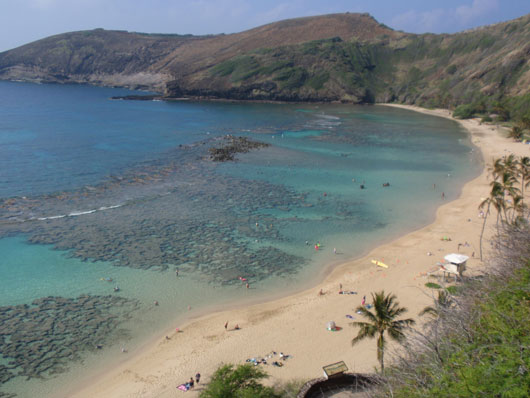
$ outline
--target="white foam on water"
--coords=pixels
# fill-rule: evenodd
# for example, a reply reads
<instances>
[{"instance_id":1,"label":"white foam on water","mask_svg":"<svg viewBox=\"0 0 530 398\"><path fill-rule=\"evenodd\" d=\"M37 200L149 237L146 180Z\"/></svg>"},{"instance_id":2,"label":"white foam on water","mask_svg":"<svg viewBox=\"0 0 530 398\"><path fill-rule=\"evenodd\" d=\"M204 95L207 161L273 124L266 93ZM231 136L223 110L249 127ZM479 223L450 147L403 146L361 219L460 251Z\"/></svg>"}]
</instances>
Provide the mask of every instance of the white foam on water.
<instances>
[{"instance_id":1,"label":"white foam on water","mask_svg":"<svg viewBox=\"0 0 530 398\"><path fill-rule=\"evenodd\" d=\"M66 217L76 217L82 215L92 214L99 211L104 211L119 208L123 206L123 204L119 204L115 205L107 206L102 206L97 209L93 209L84 211L75 211L68 213L70 214L62 215L49 216L45 217L32 218L29 220L33 220L35 219L39 221L43 221L63 218Z\"/></svg>"}]
</instances>

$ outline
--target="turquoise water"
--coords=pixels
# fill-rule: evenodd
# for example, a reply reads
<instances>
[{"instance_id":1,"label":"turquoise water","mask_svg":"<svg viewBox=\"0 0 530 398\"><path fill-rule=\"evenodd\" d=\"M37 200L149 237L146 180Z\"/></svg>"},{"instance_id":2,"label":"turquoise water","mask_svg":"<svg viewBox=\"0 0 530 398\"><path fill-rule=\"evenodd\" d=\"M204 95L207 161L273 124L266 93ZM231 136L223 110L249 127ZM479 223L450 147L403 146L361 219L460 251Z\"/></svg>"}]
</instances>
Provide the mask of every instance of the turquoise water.
<instances>
[{"instance_id":1,"label":"turquoise water","mask_svg":"<svg viewBox=\"0 0 530 398\"><path fill-rule=\"evenodd\" d=\"M38 391L52 397L54 390L110 357L125 344L131 352L150 336L202 312L298 289L315 282L328 264L341 262L366 252L369 248L431 222L444 193L447 201L456 198L462 185L480 172L480 160L462 129L452 121L387 107L342 105L167 102L109 100L111 96L130 94L128 90L78 86L61 86L0 82L0 315L14 329L0 332L0 343L6 353L14 339L33 344L52 345L44 336L54 335L34 327L28 332L24 317L51 312L41 299L51 295L66 300L53 315L55 323L42 326L54 329L63 316L73 320L64 333L72 334L77 325L91 324L95 305L116 332L98 341L79 337L71 343L85 361L66 356L58 366L60 352L43 353L59 376L50 371L26 366L23 358L0 357L0 378L23 369L32 380L12 376L0 389L19 392L23 396ZM208 148L220 145L225 134L239 135L269 143L269 147L238 155L236 162L214 163L208 160ZM119 297L133 308L120 318L113 318ZM83 295L97 298L97 304L70 302ZM32 350L33 362L39 361L40 350ZM239 277L247 279L251 288L247 290ZM317 242L322 243L319 252L312 247ZM11 314L22 314L15 323ZM35 372L48 381L34 378ZM101 342L103 349L93 350Z\"/></svg>"}]
</instances>

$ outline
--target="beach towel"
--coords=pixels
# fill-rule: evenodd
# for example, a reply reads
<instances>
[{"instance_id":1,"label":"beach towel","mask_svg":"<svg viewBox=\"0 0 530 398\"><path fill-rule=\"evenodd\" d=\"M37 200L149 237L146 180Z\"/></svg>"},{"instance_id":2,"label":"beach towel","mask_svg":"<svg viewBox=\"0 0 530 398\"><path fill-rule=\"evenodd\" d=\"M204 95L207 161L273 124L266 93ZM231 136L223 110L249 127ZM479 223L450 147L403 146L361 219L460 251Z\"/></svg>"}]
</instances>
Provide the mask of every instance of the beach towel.
<instances>
[{"instance_id":1,"label":"beach towel","mask_svg":"<svg viewBox=\"0 0 530 398\"><path fill-rule=\"evenodd\" d=\"M347 314L346 317L350 319L354 319L355 318L351 315Z\"/></svg>"},{"instance_id":2,"label":"beach towel","mask_svg":"<svg viewBox=\"0 0 530 398\"><path fill-rule=\"evenodd\" d=\"M177 389L184 391L188 391L188 387L184 384L182 384L178 386Z\"/></svg>"}]
</instances>

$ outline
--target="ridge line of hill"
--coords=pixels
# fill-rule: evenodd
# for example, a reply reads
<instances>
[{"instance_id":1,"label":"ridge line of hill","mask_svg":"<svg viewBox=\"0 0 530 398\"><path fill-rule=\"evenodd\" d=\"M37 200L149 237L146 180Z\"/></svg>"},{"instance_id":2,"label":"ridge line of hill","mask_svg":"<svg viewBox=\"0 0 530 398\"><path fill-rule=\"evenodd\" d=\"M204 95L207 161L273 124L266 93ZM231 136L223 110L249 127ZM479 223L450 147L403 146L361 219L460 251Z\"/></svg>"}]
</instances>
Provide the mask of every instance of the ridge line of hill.
<instances>
[{"instance_id":1,"label":"ridge line of hill","mask_svg":"<svg viewBox=\"0 0 530 398\"><path fill-rule=\"evenodd\" d=\"M431 107L453 108L469 103L477 113L495 112L500 105L519 118L530 113L530 14L509 21L452 34L411 34L393 30L377 21L368 14L346 13L297 18L271 23L238 33L200 36L152 34L98 29L60 34L39 40L0 54L0 79L56 83L78 83L135 88L159 92L166 98L190 97L194 98L279 101L331 101L353 103L395 102Z\"/></svg>"}]
</instances>

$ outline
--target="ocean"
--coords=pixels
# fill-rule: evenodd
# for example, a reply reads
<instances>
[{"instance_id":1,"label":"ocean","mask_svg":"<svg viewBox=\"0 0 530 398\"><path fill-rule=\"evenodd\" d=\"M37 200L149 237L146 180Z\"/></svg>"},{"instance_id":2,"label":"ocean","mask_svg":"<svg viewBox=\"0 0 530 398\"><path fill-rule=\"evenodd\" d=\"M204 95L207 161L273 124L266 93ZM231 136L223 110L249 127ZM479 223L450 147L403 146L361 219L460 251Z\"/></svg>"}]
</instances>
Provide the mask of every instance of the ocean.
<instances>
[{"instance_id":1,"label":"ocean","mask_svg":"<svg viewBox=\"0 0 530 398\"><path fill-rule=\"evenodd\" d=\"M316 283L334 265L362 255L375 246L432 222L438 206L459 196L462 185L480 173L482 161L465 131L454 121L389 107L336 104L281 104L177 101L173 102L113 100L109 98L138 93L127 90L76 85L43 85L0 81L0 394L53 396L54 392L89 374L101 364L123 359L122 349L132 355L148 340L198 315L298 291ZM210 149L226 146L230 135L270 144L246 153L237 153L233 161L215 162L210 159Z\"/></svg>"}]
</instances>

